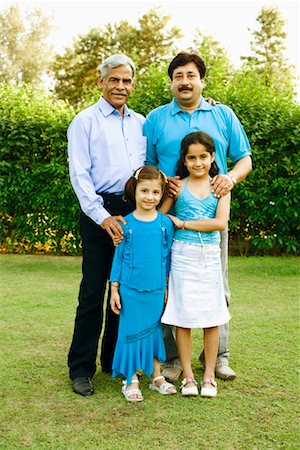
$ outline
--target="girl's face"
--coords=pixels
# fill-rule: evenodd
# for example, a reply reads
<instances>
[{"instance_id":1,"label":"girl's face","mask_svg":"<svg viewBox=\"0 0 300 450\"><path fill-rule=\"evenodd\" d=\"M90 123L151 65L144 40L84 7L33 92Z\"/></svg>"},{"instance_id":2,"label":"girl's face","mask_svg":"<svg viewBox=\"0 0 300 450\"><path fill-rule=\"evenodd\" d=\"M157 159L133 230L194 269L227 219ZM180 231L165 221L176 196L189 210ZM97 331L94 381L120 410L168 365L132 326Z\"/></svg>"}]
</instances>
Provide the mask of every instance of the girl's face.
<instances>
[{"instance_id":1,"label":"girl's face","mask_svg":"<svg viewBox=\"0 0 300 450\"><path fill-rule=\"evenodd\" d=\"M205 146L200 143L192 143L189 147L186 155L184 161L186 167L190 175L196 178L200 178L208 176L211 166L211 165L214 160L214 155L209 153Z\"/></svg>"},{"instance_id":2,"label":"girl's face","mask_svg":"<svg viewBox=\"0 0 300 450\"><path fill-rule=\"evenodd\" d=\"M144 211L150 212L156 209L162 197L163 191L162 193L161 181L154 179L152 180L147 180L139 181L136 187L135 199L136 201L136 208Z\"/></svg>"}]
</instances>

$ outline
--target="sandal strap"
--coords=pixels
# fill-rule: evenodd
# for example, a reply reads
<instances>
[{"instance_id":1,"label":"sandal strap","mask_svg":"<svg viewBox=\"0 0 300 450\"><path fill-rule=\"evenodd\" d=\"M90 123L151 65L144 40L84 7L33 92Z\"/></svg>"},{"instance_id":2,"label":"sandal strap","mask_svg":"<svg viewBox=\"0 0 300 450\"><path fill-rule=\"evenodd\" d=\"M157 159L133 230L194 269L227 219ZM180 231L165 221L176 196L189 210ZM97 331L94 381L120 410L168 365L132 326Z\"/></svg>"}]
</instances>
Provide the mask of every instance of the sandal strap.
<instances>
[{"instance_id":1,"label":"sandal strap","mask_svg":"<svg viewBox=\"0 0 300 450\"><path fill-rule=\"evenodd\" d=\"M131 383L128 384L139 383L139 380L131 380ZM123 385L126 386L128 385L127 380L122 380Z\"/></svg>"},{"instance_id":2,"label":"sandal strap","mask_svg":"<svg viewBox=\"0 0 300 450\"><path fill-rule=\"evenodd\" d=\"M122 392L125 398L130 401L135 401L137 400L131 397L133 396L137 396L142 400L143 400L143 396L141 391L139 388L127 390L125 384L123 388L122 387Z\"/></svg>"},{"instance_id":3,"label":"sandal strap","mask_svg":"<svg viewBox=\"0 0 300 450\"><path fill-rule=\"evenodd\" d=\"M205 383L210 384L215 387L217 386L217 384L215 380L209 377L204 377L202 381L201 380L201 385L204 385Z\"/></svg>"},{"instance_id":4,"label":"sandal strap","mask_svg":"<svg viewBox=\"0 0 300 450\"><path fill-rule=\"evenodd\" d=\"M187 383L191 382L195 384L197 387L198 383L195 379L191 377L186 377L188 378L184 378L182 381L182 383L181 387L186 385Z\"/></svg>"},{"instance_id":5,"label":"sandal strap","mask_svg":"<svg viewBox=\"0 0 300 450\"><path fill-rule=\"evenodd\" d=\"M140 395L142 394L140 389L132 389L124 391L126 392L127 396L134 395Z\"/></svg>"},{"instance_id":6,"label":"sandal strap","mask_svg":"<svg viewBox=\"0 0 300 450\"><path fill-rule=\"evenodd\" d=\"M161 375L153 378L151 378L151 379L153 383L154 383L159 380L164 379L165 379L165 377Z\"/></svg>"},{"instance_id":7,"label":"sandal strap","mask_svg":"<svg viewBox=\"0 0 300 450\"><path fill-rule=\"evenodd\" d=\"M166 382L161 384L159 387L166 390L171 387L175 387L174 385L166 381Z\"/></svg>"}]
</instances>

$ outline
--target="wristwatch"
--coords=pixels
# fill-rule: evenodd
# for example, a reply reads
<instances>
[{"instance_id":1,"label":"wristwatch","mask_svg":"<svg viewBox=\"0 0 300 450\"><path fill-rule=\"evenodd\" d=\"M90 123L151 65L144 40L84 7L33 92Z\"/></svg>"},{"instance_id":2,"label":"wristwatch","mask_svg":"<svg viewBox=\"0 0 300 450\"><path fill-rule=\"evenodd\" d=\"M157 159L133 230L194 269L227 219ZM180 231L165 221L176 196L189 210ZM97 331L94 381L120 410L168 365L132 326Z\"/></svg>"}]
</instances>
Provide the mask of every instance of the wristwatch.
<instances>
[{"instance_id":1,"label":"wristwatch","mask_svg":"<svg viewBox=\"0 0 300 450\"><path fill-rule=\"evenodd\" d=\"M231 179L233 183L234 187L236 185L237 181L236 177L231 173L227 173L227 174Z\"/></svg>"}]
</instances>

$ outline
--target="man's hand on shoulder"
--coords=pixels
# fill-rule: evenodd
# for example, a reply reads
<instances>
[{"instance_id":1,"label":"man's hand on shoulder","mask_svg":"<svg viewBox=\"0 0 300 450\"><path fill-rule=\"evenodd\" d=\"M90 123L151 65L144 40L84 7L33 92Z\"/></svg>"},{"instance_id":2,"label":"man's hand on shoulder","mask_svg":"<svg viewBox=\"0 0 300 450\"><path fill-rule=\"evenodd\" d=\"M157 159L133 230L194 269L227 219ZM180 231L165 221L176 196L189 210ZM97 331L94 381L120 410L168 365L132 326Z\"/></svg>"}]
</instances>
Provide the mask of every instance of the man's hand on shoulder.
<instances>
[{"instance_id":1,"label":"man's hand on shoulder","mask_svg":"<svg viewBox=\"0 0 300 450\"><path fill-rule=\"evenodd\" d=\"M219 101L217 101L212 98L208 97L210 98L205 98L205 102L206 101L211 105L216 106L218 104L223 104Z\"/></svg>"},{"instance_id":2,"label":"man's hand on shoulder","mask_svg":"<svg viewBox=\"0 0 300 450\"><path fill-rule=\"evenodd\" d=\"M179 176L176 176L172 177L168 177L169 189L169 197L176 197L180 189L180 181L179 183L180 178Z\"/></svg>"},{"instance_id":3,"label":"man's hand on shoulder","mask_svg":"<svg viewBox=\"0 0 300 450\"><path fill-rule=\"evenodd\" d=\"M234 185L234 183L232 179L229 175L225 174L217 174L212 180L212 191L216 197L220 198L227 194L233 189Z\"/></svg>"}]
</instances>

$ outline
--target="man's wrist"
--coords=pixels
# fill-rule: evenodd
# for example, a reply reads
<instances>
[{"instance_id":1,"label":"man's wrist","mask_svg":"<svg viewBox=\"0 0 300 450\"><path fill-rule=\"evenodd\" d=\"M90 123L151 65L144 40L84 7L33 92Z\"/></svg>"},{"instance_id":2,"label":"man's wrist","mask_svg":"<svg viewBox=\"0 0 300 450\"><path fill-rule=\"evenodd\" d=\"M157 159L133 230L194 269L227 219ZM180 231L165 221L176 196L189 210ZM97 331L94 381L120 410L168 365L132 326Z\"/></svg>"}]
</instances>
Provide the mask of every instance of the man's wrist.
<instances>
[{"instance_id":1,"label":"man's wrist","mask_svg":"<svg viewBox=\"0 0 300 450\"><path fill-rule=\"evenodd\" d=\"M233 184L234 187L237 183L237 179L235 175L231 172L228 172L227 174L230 178Z\"/></svg>"}]
</instances>

